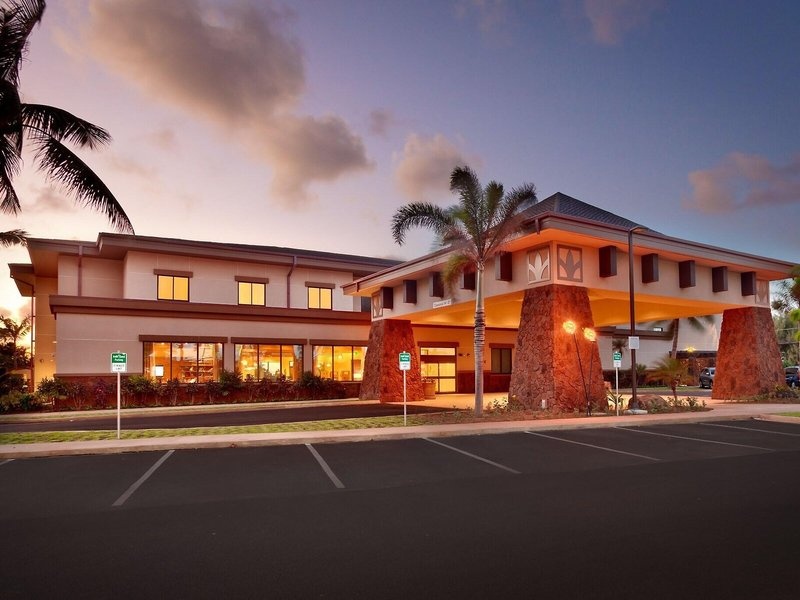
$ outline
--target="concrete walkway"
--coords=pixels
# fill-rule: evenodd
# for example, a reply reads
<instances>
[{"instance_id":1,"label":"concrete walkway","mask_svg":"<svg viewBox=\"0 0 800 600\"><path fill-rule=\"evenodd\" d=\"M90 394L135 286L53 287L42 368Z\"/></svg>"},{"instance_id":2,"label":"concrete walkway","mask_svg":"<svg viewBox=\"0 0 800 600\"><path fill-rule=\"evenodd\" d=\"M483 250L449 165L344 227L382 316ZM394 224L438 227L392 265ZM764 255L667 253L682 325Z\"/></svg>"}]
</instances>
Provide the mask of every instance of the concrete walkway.
<instances>
[{"instance_id":1,"label":"concrete walkway","mask_svg":"<svg viewBox=\"0 0 800 600\"><path fill-rule=\"evenodd\" d=\"M797 411L797 404L753 404L725 403L713 400L707 403L711 411L629 416L606 416L532 420L433 425L328 431L318 431L171 437L140 439L39 443L0 446L0 460L17 458L88 454L104 454L161 450L306 444L315 443L351 442L449 436L495 434L529 430L535 431L565 429L652 425L754 418L760 418L800 423L800 419L773 416L777 413Z\"/></svg>"}]
</instances>

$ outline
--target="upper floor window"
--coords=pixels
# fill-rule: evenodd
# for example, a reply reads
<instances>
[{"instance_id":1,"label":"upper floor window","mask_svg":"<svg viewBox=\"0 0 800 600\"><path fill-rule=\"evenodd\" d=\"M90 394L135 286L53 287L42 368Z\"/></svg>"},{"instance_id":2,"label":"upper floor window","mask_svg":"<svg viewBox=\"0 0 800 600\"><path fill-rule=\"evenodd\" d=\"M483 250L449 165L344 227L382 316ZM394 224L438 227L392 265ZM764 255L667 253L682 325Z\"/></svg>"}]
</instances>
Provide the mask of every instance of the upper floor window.
<instances>
[{"instance_id":1,"label":"upper floor window","mask_svg":"<svg viewBox=\"0 0 800 600\"><path fill-rule=\"evenodd\" d=\"M241 305L250 305L265 306L266 294L266 284L261 282L254 282L238 281L238 303Z\"/></svg>"},{"instance_id":2,"label":"upper floor window","mask_svg":"<svg viewBox=\"0 0 800 600\"><path fill-rule=\"evenodd\" d=\"M332 293L333 291L331 287L323 287L317 284L307 284L308 288L308 309L327 309L332 310Z\"/></svg>"},{"instance_id":3,"label":"upper floor window","mask_svg":"<svg viewBox=\"0 0 800 600\"><path fill-rule=\"evenodd\" d=\"M158 300L168 300L189 301L189 277L185 276L158 274Z\"/></svg>"}]
</instances>

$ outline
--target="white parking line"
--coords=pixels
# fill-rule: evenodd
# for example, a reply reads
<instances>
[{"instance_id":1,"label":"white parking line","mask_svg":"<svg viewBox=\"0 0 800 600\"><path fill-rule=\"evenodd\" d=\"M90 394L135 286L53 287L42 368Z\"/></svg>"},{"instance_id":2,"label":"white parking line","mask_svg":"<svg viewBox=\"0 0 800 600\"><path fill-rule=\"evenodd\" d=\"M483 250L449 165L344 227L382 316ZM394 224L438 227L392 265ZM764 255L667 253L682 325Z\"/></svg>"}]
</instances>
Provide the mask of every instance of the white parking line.
<instances>
[{"instance_id":1,"label":"white parking line","mask_svg":"<svg viewBox=\"0 0 800 600\"><path fill-rule=\"evenodd\" d=\"M305 445L309 450L336 488L341 489L346 488L342 482L336 475L324 459L310 443L306 443Z\"/></svg>"},{"instance_id":2,"label":"white parking line","mask_svg":"<svg viewBox=\"0 0 800 600\"><path fill-rule=\"evenodd\" d=\"M520 474L520 472L514 469L490 460L452 446L429 438L421 438L427 441L459 453L485 463L506 471L515 474Z\"/></svg>"},{"instance_id":3,"label":"white parking line","mask_svg":"<svg viewBox=\"0 0 800 600\"><path fill-rule=\"evenodd\" d=\"M7 459L3 461L0 461L0 466L2 466L13 461L15 459Z\"/></svg>"},{"instance_id":4,"label":"white parking line","mask_svg":"<svg viewBox=\"0 0 800 600\"><path fill-rule=\"evenodd\" d=\"M168 451L154 464L135 482L111 505L114 507L122 506L139 487L175 452L174 449Z\"/></svg>"},{"instance_id":5,"label":"white parking line","mask_svg":"<svg viewBox=\"0 0 800 600\"><path fill-rule=\"evenodd\" d=\"M715 444L747 448L773 452L773 449L749 445L698 438L668 434L645 431L628 427L614 427L616 429L639 433L658 436L665 437Z\"/></svg>"},{"instance_id":6,"label":"white parking line","mask_svg":"<svg viewBox=\"0 0 800 600\"><path fill-rule=\"evenodd\" d=\"M605 451L641 458L653 461L659 461L660 459L640 454L623 451L616 449L586 443L540 433L531 431L525 431L524 433L558 441L584 446Z\"/></svg>"},{"instance_id":7,"label":"white parking line","mask_svg":"<svg viewBox=\"0 0 800 600\"><path fill-rule=\"evenodd\" d=\"M734 429L746 431L753 431L781 435L796 437L800 437L800 434L791 433L768 430L755 428L741 427L728 425L708 423L699 423L697 424L717 427L721 427L725 428Z\"/></svg>"}]
</instances>

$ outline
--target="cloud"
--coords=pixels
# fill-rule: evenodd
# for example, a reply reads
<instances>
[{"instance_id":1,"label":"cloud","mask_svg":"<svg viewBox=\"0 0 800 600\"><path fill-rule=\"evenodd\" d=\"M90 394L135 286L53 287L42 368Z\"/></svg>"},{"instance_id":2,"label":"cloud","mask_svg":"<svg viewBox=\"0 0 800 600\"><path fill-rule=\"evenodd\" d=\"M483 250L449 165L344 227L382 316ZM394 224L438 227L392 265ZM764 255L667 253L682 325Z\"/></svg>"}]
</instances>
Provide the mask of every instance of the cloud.
<instances>
[{"instance_id":1,"label":"cloud","mask_svg":"<svg viewBox=\"0 0 800 600\"><path fill-rule=\"evenodd\" d=\"M24 208L25 212L38 213L69 213L78 210L74 203L59 193L55 188L48 186L40 186L32 188L33 197L31 201L25 204Z\"/></svg>"},{"instance_id":2,"label":"cloud","mask_svg":"<svg viewBox=\"0 0 800 600\"><path fill-rule=\"evenodd\" d=\"M371 133L383 137L387 135L389 128L396 123L396 118L393 112L387 109L376 109L370 112L368 125Z\"/></svg>"},{"instance_id":3,"label":"cloud","mask_svg":"<svg viewBox=\"0 0 800 600\"><path fill-rule=\"evenodd\" d=\"M116 171L123 174L132 175L147 179L153 179L157 174L154 168L147 166L132 158L121 156L115 153L110 153L106 155L106 161L111 168Z\"/></svg>"},{"instance_id":4,"label":"cloud","mask_svg":"<svg viewBox=\"0 0 800 600\"><path fill-rule=\"evenodd\" d=\"M309 181L331 181L345 173L372 168L361 139L350 131L346 122L338 116L328 115L319 118L306 116L298 117L287 115L274 121L267 130L263 143L263 152L270 160L275 169L272 190L285 206L304 205L311 200L307 190Z\"/></svg>"},{"instance_id":5,"label":"cloud","mask_svg":"<svg viewBox=\"0 0 800 600\"><path fill-rule=\"evenodd\" d=\"M402 151L397 159L397 163L394 174L396 183L402 192L410 198L416 200L423 200L428 193L448 192L449 186L450 174L455 167L470 164L465 155L456 145L440 134L431 137L427 137L412 133L407 138Z\"/></svg>"},{"instance_id":6,"label":"cloud","mask_svg":"<svg viewBox=\"0 0 800 600\"><path fill-rule=\"evenodd\" d=\"M693 189L691 196L682 197L682 207L707 213L728 213L745 208L775 205L800 204L800 154L795 155L784 165L774 165L766 158L758 155L736 152L728 155L716 166L709 169L693 171L687 176Z\"/></svg>"},{"instance_id":7,"label":"cloud","mask_svg":"<svg viewBox=\"0 0 800 600\"><path fill-rule=\"evenodd\" d=\"M165 151L173 152L178 149L178 144L176 132L172 129L168 127L163 127L146 135L145 139L155 147Z\"/></svg>"},{"instance_id":8,"label":"cloud","mask_svg":"<svg viewBox=\"0 0 800 600\"><path fill-rule=\"evenodd\" d=\"M295 109L305 90L304 56L300 43L289 34L289 27L292 16L289 11L276 9L268 2L247 5L240 2L213 6L206 0L91 0L90 19L85 34L89 51L110 69L133 83L150 99L170 104L214 124L252 151L273 169L272 192L281 195L275 199L289 206L302 207L311 199L306 189L312 182L333 180L347 173L370 167L362 140L343 119L332 114L320 117L298 115Z\"/></svg>"},{"instance_id":9,"label":"cloud","mask_svg":"<svg viewBox=\"0 0 800 600\"><path fill-rule=\"evenodd\" d=\"M503 28L508 21L508 6L506 0L458 0L455 5L455 14L460 19L475 18L481 31L485 34L494 33Z\"/></svg>"},{"instance_id":10,"label":"cloud","mask_svg":"<svg viewBox=\"0 0 800 600\"><path fill-rule=\"evenodd\" d=\"M648 25L654 13L663 8L662 0L583 0L579 10L580 14L590 22L593 38L602 45L617 45L621 43L625 34ZM570 4L570 0L566 0Z\"/></svg>"}]
</instances>

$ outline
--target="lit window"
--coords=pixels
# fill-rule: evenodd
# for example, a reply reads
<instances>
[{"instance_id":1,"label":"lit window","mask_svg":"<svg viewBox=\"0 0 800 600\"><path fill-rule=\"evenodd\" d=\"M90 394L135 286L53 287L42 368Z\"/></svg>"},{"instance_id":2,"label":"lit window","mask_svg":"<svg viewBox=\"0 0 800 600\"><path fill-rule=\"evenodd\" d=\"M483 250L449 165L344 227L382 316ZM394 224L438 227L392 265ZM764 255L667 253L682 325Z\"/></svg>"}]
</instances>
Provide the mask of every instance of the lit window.
<instances>
[{"instance_id":1,"label":"lit window","mask_svg":"<svg viewBox=\"0 0 800 600\"><path fill-rule=\"evenodd\" d=\"M235 344L234 347L236 372L240 374L244 380L249 377L255 380L265 379L273 381L283 379L290 381L298 381L302 375L303 369L303 345L259 344Z\"/></svg>"},{"instance_id":2,"label":"lit window","mask_svg":"<svg viewBox=\"0 0 800 600\"><path fill-rule=\"evenodd\" d=\"M497 374L510 374L512 371L512 348L491 348L491 372Z\"/></svg>"},{"instance_id":3,"label":"lit window","mask_svg":"<svg viewBox=\"0 0 800 600\"><path fill-rule=\"evenodd\" d=\"M223 366L223 343L171 342L144 342L144 375L162 381L174 379L182 383L201 383L218 380Z\"/></svg>"},{"instance_id":4,"label":"lit window","mask_svg":"<svg viewBox=\"0 0 800 600\"><path fill-rule=\"evenodd\" d=\"M158 275L158 300L168 300L189 301L189 278L181 276L162 275Z\"/></svg>"},{"instance_id":5,"label":"lit window","mask_svg":"<svg viewBox=\"0 0 800 600\"><path fill-rule=\"evenodd\" d=\"M332 289L323 287L316 287L308 286L308 309L332 309Z\"/></svg>"},{"instance_id":6,"label":"lit window","mask_svg":"<svg viewBox=\"0 0 800 600\"><path fill-rule=\"evenodd\" d=\"M366 347L360 346L312 346L313 358L313 374L325 378L341 381L361 381L363 378L364 362Z\"/></svg>"},{"instance_id":7,"label":"lit window","mask_svg":"<svg viewBox=\"0 0 800 600\"><path fill-rule=\"evenodd\" d=\"M265 283L250 282L238 282L238 303L241 305L252 305L265 306L266 288Z\"/></svg>"}]
</instances>

